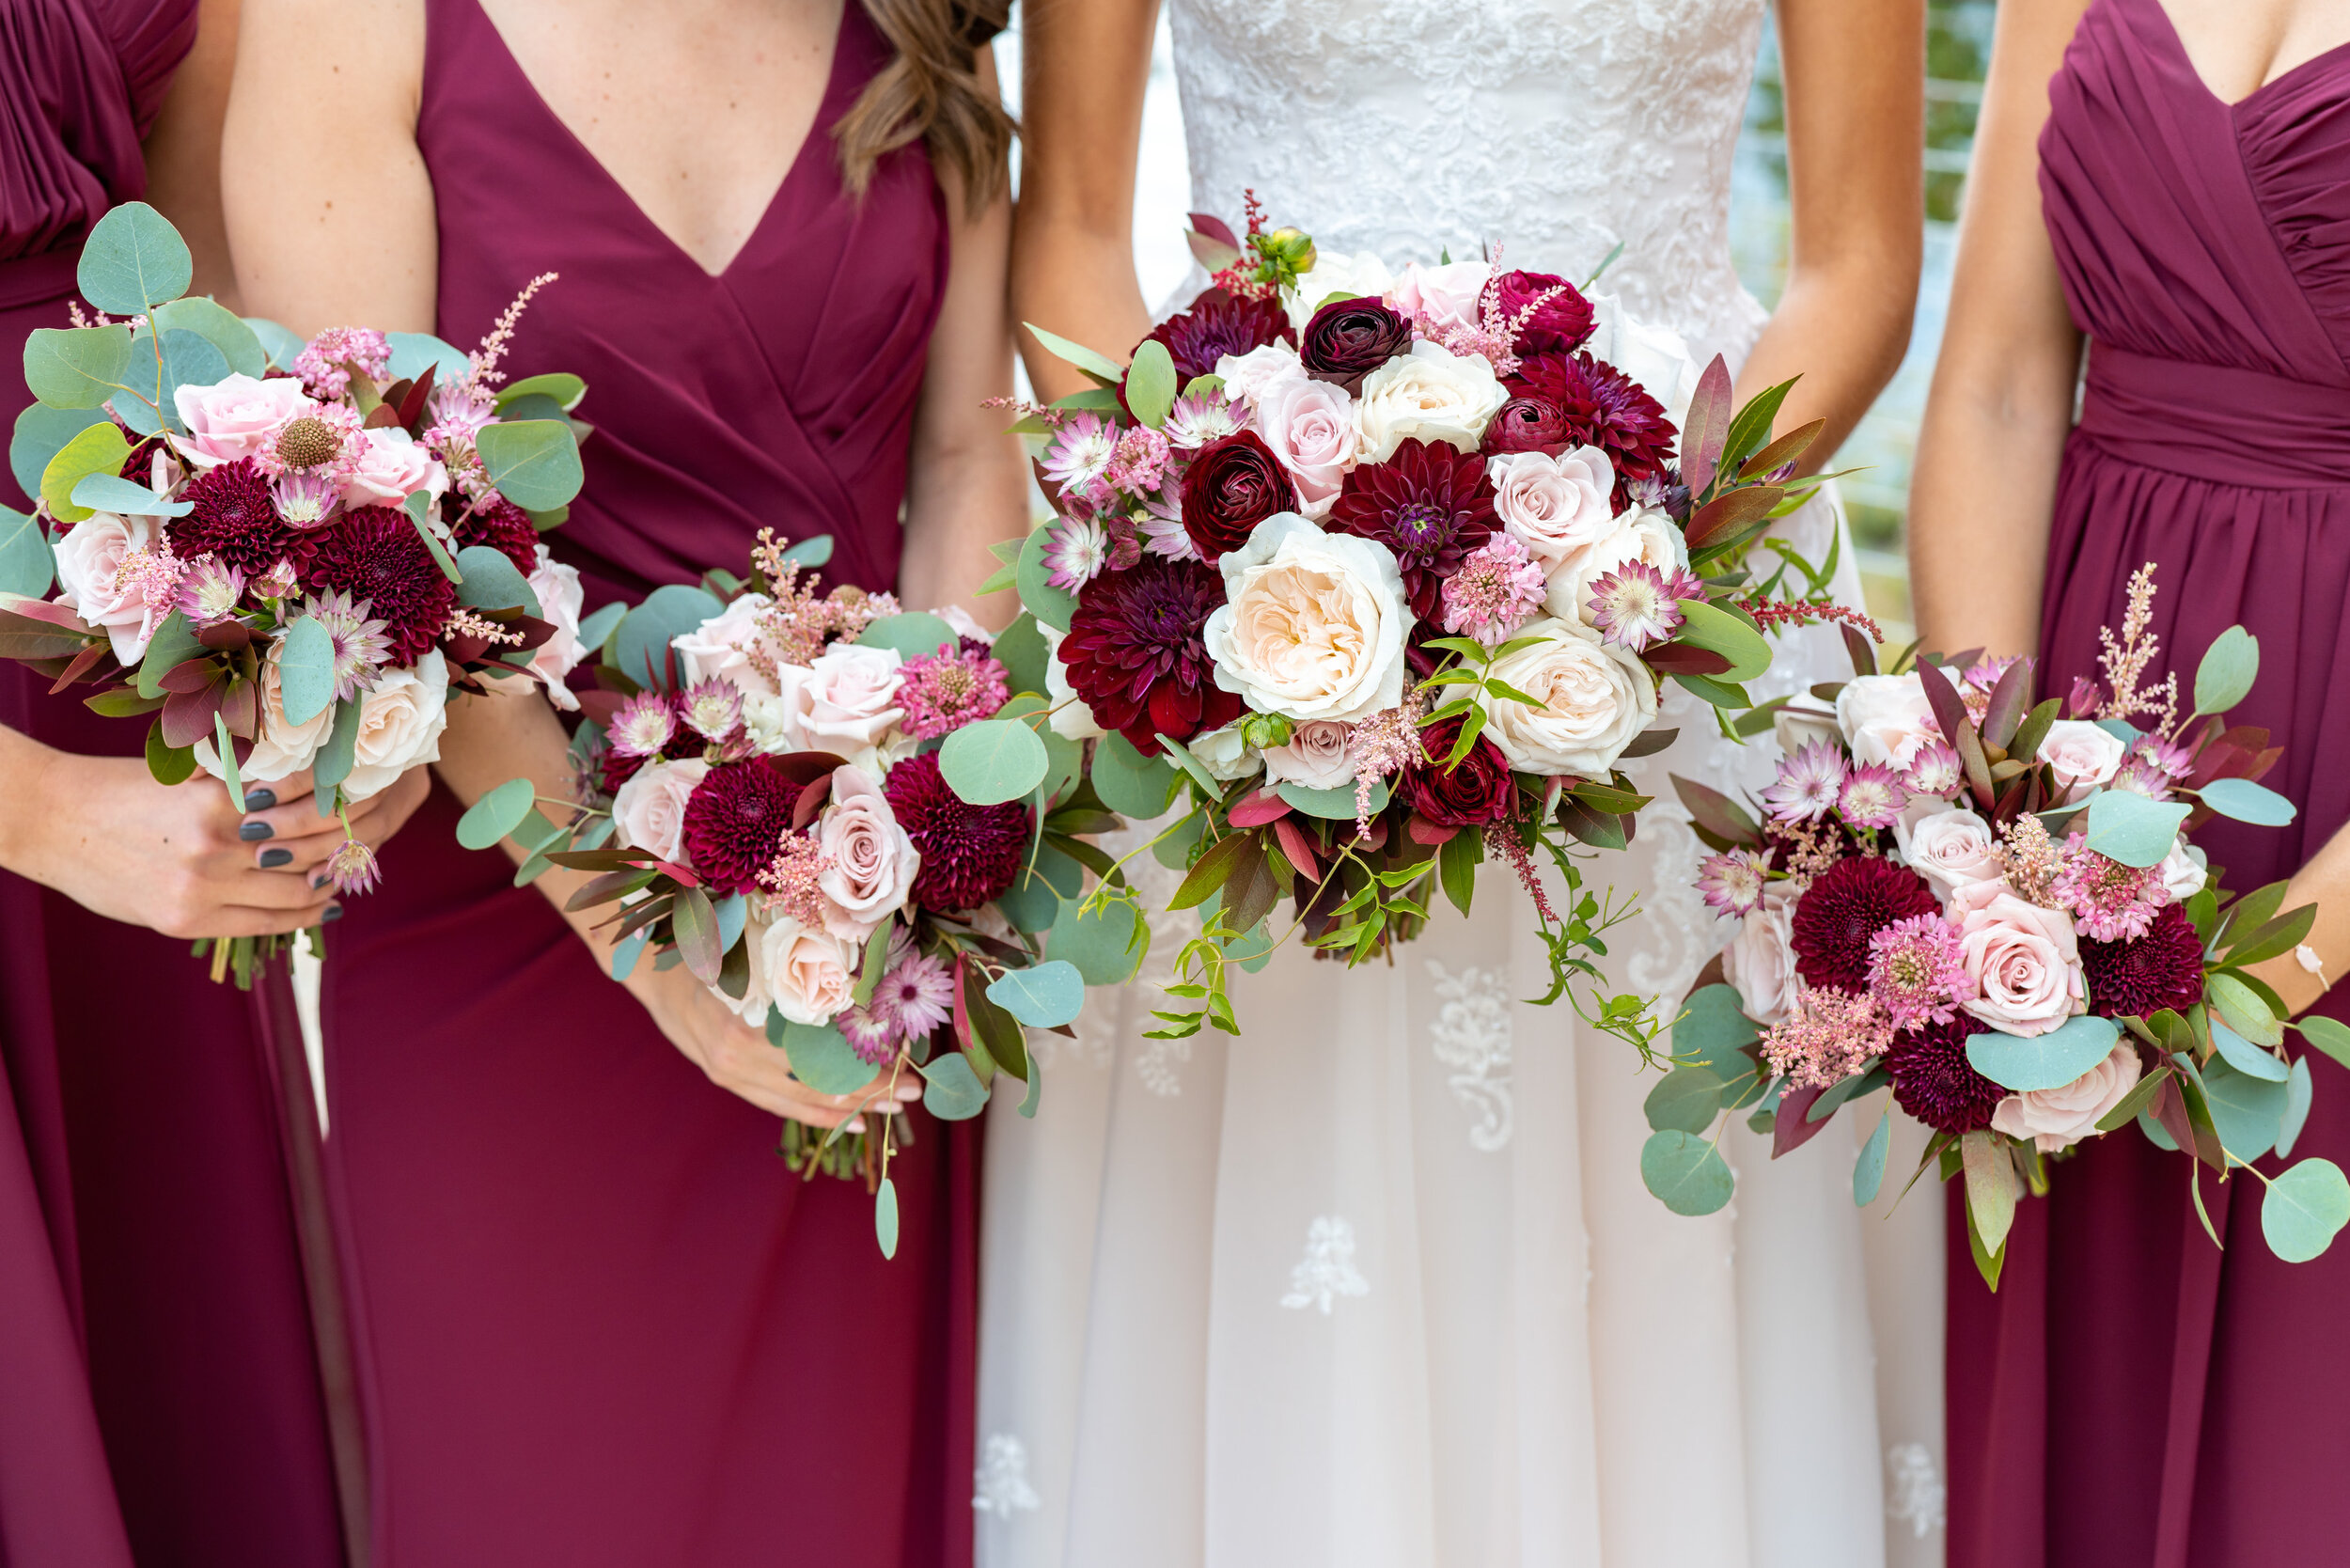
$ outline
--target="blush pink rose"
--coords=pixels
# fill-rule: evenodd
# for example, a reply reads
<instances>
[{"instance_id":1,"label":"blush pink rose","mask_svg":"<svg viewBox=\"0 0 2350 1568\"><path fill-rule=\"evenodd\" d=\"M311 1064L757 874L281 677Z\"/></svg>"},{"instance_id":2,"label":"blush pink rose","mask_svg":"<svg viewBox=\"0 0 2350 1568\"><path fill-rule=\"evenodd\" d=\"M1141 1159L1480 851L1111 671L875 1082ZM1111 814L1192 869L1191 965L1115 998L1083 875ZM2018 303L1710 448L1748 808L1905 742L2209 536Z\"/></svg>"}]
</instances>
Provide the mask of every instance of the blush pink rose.
<instances>
[{"instance_id":1,"label":"blush pink rose","mask_svg":"<svg viewBox=\"0 0 2350 1568\"><path fill-rule=\"evenodd\" d=\"M1962 1003L1964 1010L1994 1029L2027 1038L2048 1033L2086 1009L2085 978L2070 915L2036 906L2011 893L2001 893L1964 916L1961 924L1961 949L1966 970L1981 994Z\"/></svg>"},{"instance_id":2,"label":"blush pink rose","mask_svg":"<svg viewBox=\"0 0 2350 1568\"><path fill-rule=\"evenodd\" d=\"M1955 808L1937 811L1905 826L1897 823L1896 834L1905 863L1926 879L1938 894L1947 898L1963 886L1998 879L2003 873L1997 839L1988 823L1970 808Z\"/></svg>"},{"instance_id":3,"label":"blush pink rose","mask_svg":"<svg viewBox=\"0 0 2350 1568\"><path fill-rule=\"evenodd\" d=\"M788 1021L811 1026L827 1024L853 1004L859 953L827 932L780 917L761 933L753 966L760 973L776 1009Z\"/></svg>"},{"instance_id":4,"label":"blush pink rose","mask_svg":"<svg viewBox=\"0 0 2350 1568\"><path fill-rule=\"evenodd\" d=\"M1792 945L1792 917L1798 896L1788 892L1784 884L1774 883L1765 889L1762 905L1741 917L1738 928L1723 955L1724 979L1739 993L1744 1012L1761 1024L1771 1027L1786 1023L1804 988Z\"/></svg>"},{"instance_id":5,"label":"blush pink rose","mask_svg":"<svg viewBox=\"0 0 2350 1568\"><path fill-rule=\"evenodd\" d=\"M422 490L437 497L446 493L449 482L443 463L403 430L378 427L363 430L357 460L341 492L345 507L399 506L408 494Z\"/></svg>"},{"instance_id":6,"label":"blush pink rose","mask_svg":"<svg viewBox=\"0 0 2350 1568\"><path fill-rule=\"evenodd\" d=\"M815 839L828 862L817 880L825 902L823 924L829 933L861 946L878 926L904 906L921 864L920 853L898 822L879 784L861 769L843 765L832 774L832 802L820 816Z\"/></svg>"},{"instance_id":7,"label":"blush pink rose","mask_svg":"<svg viewBox=\"0 0 2350 1568\"><path fill-rule=\"evenodd\" d=\"M830 751L846 756L879 745L904 715L896 699L903 682L901 653L892 649L837 643L806 666L783 666L778 670L785 727L803 749Z\"/></svg>"},{"instance_id":8,"label":"blush pink rose","mask_svg":"<svg viewBox=\"0 0 2350 1568\"><path fill-rule=\"evenodd\" d=\"M543 684L551 703L559 710L576 711L580 703L565 683L566 678L587 654L579 635L585 594L578 569L554 559L546 546L540 544L533 572L526 580L543 611L542 617L556 628L554 636L535 650L528 671Z\"/></svg>"},{"instance_id":9,"label":"blush pink rose","mask_svg":"<svg viewBox=\"0 0 2350 1568\"><path fill-rule=\"evenodd\" d=\"M127 666L139 661L158 626L170 615L177 603L178 571L161 561L159 530L154 520L97 512L77 525L55 544L55 564L60 589L56 602L75 612L90 628L107 633L117 658Z\"/></svg>"},{"instance_id":10,"label":"blush pink rose","mask_svg":"<svg viewBox=\"0 0 2350 1568\"><path fill-rule=\"evenodd\" d=\"M777 687L755 666L752 654L762 647L765 640L758 626L758 617L773 604L767 595L748 591L730 601L720 614L706 620L690 633L676 638L672 645L678 654L687 684L716 679L728 681L748 696L776 696Z\"/></svg>"},{"instance_id":11,"label":"blush pink rose","mask_svg":"<svg viewBox=\"0 0 2350 1568\"><path fill-rule=\"evenodd\" d=\"M1994 1109L1992 1129L2017 1138L2031 1137L2041 1153L2055 1152L2096 1134L2098 1122L2125 1098L2138 1084L2142 1068L2135 1046L2125 1038L2107 1058L2072 1083L2051 1089L2006 1096Z\"/></svg>"},{"instance_id":12,"label":"blush pink rose","mask_svg":"<svg viewBox=\"0 0 2350 1568\"><path fill-rule=\"evenodd\" d=\"M1488 476L1496 490L1496 515L1549 576L1572 557L1614 532L1613 492L1615 478L1612 463L1602 449L1586 446L1555 457L1537 451L1506 453L1488 460Z\"/></svg>"},{"instance_id":13,"label":"blush pink rose","mask_svg":"<svg viewBox=\"0 0 2350 1568\"><path fill-rule=\"evenodd\" d=\"M253 456L264 450L290 419L318 412L320 405L306 396L299 380L290 377L258 380L234 372L225 380L208 386L179 386L174 393L176 411L190 435L178 445L199 468Z\"/></svg>"},{"instance_id":14,"label":"blush pink rose","mask_svg":"<svg viewBox=\"0 0 2350 1568\"><path fill-rule=\"evenodd\" d=\"M1310 789L1352 787L1355 777L1355 766L1348 745L1349 725L1334 721L1312 721L1294 725L1289 743L1261 751L1267 785L1290 782Z\"/></svg>"},{"instance_id":15,"label":"blush pink rose","mask_svg":"<svg viewBox=\"0 0 2350 1568\"><path fill-rule=\"evenodd\" d=\"M648 761L617 791L612 808L617 839L625 846L637 849L672 863L681 861L683 819L688 799L708 772L708 764L698 760L669 760L656 759Z\"/></svg>"},{"instance_id":16,"label":"blush pink rose","mask_svg":"<svg viewBox=\"0 0 2350 1568\"><path fill-rule=\"evenodd\" d=\"M1355 459L1356 438L1353 398L1344 388L1328 382L1308 378L1302 373L1272 382L1261 391L1255 406L1256 430L1293 478L1304 515L1318 522L1327 516Z\"/></svg>"},{"instance_id":17,"label":"blush pink rose","mask_svg":"<svg viewBox=\"0 0 2350 1568\"><path fill-rule=\"evenodd\" d=\"M2092 722L2060 719L2051 725L2037 752L2035 760L2052 766L2057 785L2064 792L2061 801L2069 804L2082 800L2114 778L2127 751L2125 742Z\"/></svg>"},{"instance_id":18,"label":"blush pink rose","mask_svg":"<svg viewBox=\"0 0 2350 1568\"><path fill-rule=\"evenodd\" d=\"M1471 259L1430 267L1415 261L1404 266L1388 297L1404 314L1423 316L1434 326L1475 326L1479 321L1480 296L1493 272L1488 263Z\"/></svg>"}]
</instances>

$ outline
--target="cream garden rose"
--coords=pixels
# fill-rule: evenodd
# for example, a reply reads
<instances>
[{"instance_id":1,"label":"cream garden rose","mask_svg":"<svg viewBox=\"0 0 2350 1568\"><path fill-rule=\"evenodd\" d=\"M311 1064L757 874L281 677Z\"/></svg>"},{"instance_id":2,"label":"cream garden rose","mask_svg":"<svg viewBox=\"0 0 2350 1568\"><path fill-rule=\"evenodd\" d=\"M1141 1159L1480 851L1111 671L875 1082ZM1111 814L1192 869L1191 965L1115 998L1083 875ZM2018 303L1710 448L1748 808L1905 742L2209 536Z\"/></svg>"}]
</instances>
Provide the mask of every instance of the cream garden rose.
<instances>
[{"instance_id":1,"label":"cream garden rose","mask_svg":"<svg viewBox=\"0 0 2350 1568\"><path fill-rule=\"evenodd\" d=\"M1262 752L1267 784L1294 783L1308 789L1329 789L1353 785L1355 771L1348 742L1348 725L1332 721L1317 721L1294 725L1289 742Z\"/></svg>"},{"instance_id":2,"label":"cream garden rose","mask_svg":"<svg viewBox=\"0 0 2350 1568\"><path fill-rule=\"evenodd\" d=\"M361 696L352 770L342 786L348 799L362 800L385 788L411 768L438 760L440 737L446 725L446 698L448 681L446 660L438 649L428 650L412 667L379 671L374 685Z\"/></svg>"},{"instance_id":3,"label":"cream garden rose","mask_svg":"<svg viewBox=\"0 0 2350 1568\"><path fill-rule=\"evenodd\" d=\"M1567 554L1547 575L1545 608L1551 616L1590 626L1596 616L1591 604L1591 586L1606 575L1636 561L1652 566L1668 578L1687 565L1688 557L1681 530L1665 512L1641 508L1612 520L1609 527L1593 541Z\"/></svg>"},{"instance_id":4,"label":"cream garden rose","mask_svg":"<svg viewBox=\"0 0 2350 1568\"><path fill-rule=\"evenodd\" d=\"M776 696L778 691L774 681L755 667L751 655L762 643L756 618L773 603L767 595L747 591L730 602L722 612L672 642L688 684L714 679L728 681L749 696Z\"/></svg>"},{"instance_id":5,"label":"cream garden rose","mask_svg":"<svg viewBox=\"0 0 2350 1568\"><path fill-rule=\"evenodd\" d=\"M1998 879L2004 874L1998 841L1989 823L1973 810L1961 808L1938 811L1907 825L1896 824L1896 837L1905 861L1945 900L1961 886Z\"/></svg>"},{"instance_id":6,"label":"cream garden rose","mask_svg":"<svg viewBox=\"0 0 2350 1568\"><path fill-rule=\"evenodd\" d=\"M1556 457L1534 451L1501 454L1488 460L1487 472L1496 493L1494 510L1508 531L1521 542L1547 577L1576 553L1596 543L1615 529L1613 464L1602 449L1584 446Z\"/></svg>"},{"instance_id":7,"label":"cream garden rose","mask_svg":"<svg viewBox=\"0 0 2350 1568\"><path fill-rule=\"evenodd\" d=\"M902 683L901 656L896 650L855 644L834 644L807 666L780 666L778 679L786 726L802 749L831 751L847 757L880 745L904 715L896 699Z\"/></svg>"},{"instance_id":8,"label":"cream garden rose","mask_svg":"<svg viewBox=\"0 0 2350 1568\"><path fill-rule=\"evenodd\" d=\"M1202 633L1219 687L1238 695L1253 709L1300 721L1357 719L1401 702L1405 677L1404 643L1411 622L1399 565L1385 545L1348 535L1325 534L1294 513L1279 513L1259 525L1242 549L1225 554L1220 563L1228 601L1209 617Z\"/></svg>"},{"instance_id":9,"label":"cream garden rose","mask_svg":"<svg viewBox=\"0 0 2350 1568\"><path fill-rule=\"evenodd\" d=\"M1634 738L1655 719L1659 706L1653 679L1633 654L1604 644L1581 623L1553 617L1534 620L1514 635L1533 644L1493 662L1491 677L1542 701L1540 708L1489 693L1483 699L1488 720L1484 732L1514 768L1539 774L1604 777Z\"/></svg>"},{"instance_id":10,"label":"cream garden rose","mask_svg":"<svg viewBox=\"0 0 2350 1568\"><path fill-rule=\"evenodd\" d=\"M1966 968L1981 994L1961 1003L1963 1010L1997 1030L2028 1038L2048 1033L2086 1009L2085 979L2072 919L2066 912L2035 906L2011 892L2000 892L1961 917L1961 950Z\"/></svg>"},{"instance_id":11,"label":"cream garden rose","mask_svg":"<svg viewBox=\"0 0 2350 1568\"><path fill-rule=\"evenodd\" d=\"M1239 724L1235 722L1195 737L1185 744L1186 749L1214 780L1228 782L1251 776L1261 767L1261 755L1246 745Z\"/></svg>"},{"instance_id":12,"label":"cream garden rose","mask_svg":"<svg viewBox=\"0 0 2350 1568\"><path fill-rule=\"evenodd\" d=\"M774 1008L791 1022L810 1026L825 1025L853 1005L860 952L825 930L806 926L789 918L777 918L760 935L754 964L772 996Z\"/></svg>"},{"instance_id":13,"label":"cream garden rose","mask_svg":"<svg viewBox=\"0 0 2350 1568\"><path fill-rule=\"evenodd\" d=\"M1585 346L1590 354L1630 376L1662 406L1677 430L1684 427L1700 377L1700 368L1684 338L1672 330L1637 321L1625 311L1619 298L1611 294L1590 294L1594 331Z\"/></svg>"},{"instance_id":14,"label":"cream garden rose","mask_svg":"<svg viewBox=\"0 0 2350 1568\"><path fill-rule=\"evenodd\" d=\"M2096 1134L2098 1121L2116 1107L2138 1084L2142 1069L2138 1052L2126 1036L2104 1059L2076 1081L2057 1088L2006 1096L1995 1108L1991 1121L1992 1129L2017 1138L2030 1137L2042 1154L2060 1151Z\"/></svg>"},{"instance_id":15,"label":"cream garden rose","mask_svg":"<svg viewBox=\"0 0 2350 1568\"><path fill-rule=\"evenodd\" d=\"M2183 902L2200 892L2208 881L2207 859L2203 852L2180 839L2175 841L2158 867L2162 884L2173 902Z\"/></svg>"},{"instance_id":16,"label":"cream garden rose","mask_svg":"<svg viewBox=\"0 0 2350 1568\"><path fill-rule=\"evenodd\" d=\"M2036 753L2036 760L2051 765L2064 803L2079 802L2113 778L2127 753L2125 742L2092 722L2078 720L2059 720L2051 724Z\"/></svg>"},{"instance_id":17,"label":"cream garden rose","mask_svg":"<svg viewBox=\"0 0 2350 1568\"><path fill-rule=\"evenodd\" d=\"M1278 342L1251 349L1246 354L1222 356L1217 362L1216 374L1224 383L1225 396L1253 404L1269 387L1291 378L1304 378L1305 372L1297 351L1288 343Z\"/></svg>"},{"instance_id":18,"label":"cream garden rose","mask_svg":"<svg viewBox=\"0 0 2350 1568\"><path fill-rule=\"evenodd\" d=\"M1490 365L1480 356L1454 356L1434 343L1417 341L1410 353L1388 361L1365 377L1355 410L1362 461L1386 462L1405 438L1449 443L1465 453L1477 451L1487 427L1508 398Z\"/></svg>"},{"instance_id":19,"label":"cream garden rose","mask_svg":"<svg viewBox=\"0 0 2350 1568\"><path fill-rule=\"evenodd\" d=\"M407 494L422 490L436 497L446 494L450 483L443 463L403 429L377 427L361 431L358 457L341 492L344 504L351 508L400 505Z\"/></svg>"},{"instance_id":20,"label":"cream garden rose","mask_svg":"<svg viewBox=\"0 0 2350 1568\"><path fill-rule=\"evenodd\" d=\"M1058 651L1065 633L1037 623L1048 648L1045 674L1046 695L1053 707L1048 722L1055 732L1068 739L1079 741L1102 738L1105 733L1088 704L1076 695L1068 679L1066 665L1060 659Z\"/></svg>"},{"instance_id":21,"label":"cream garden rose","mask_svg":"<svg viewBox=\"0 0 2350 1568\"><path fill-rule=\"evenodd\" d=\"M919 852L898 822L877 780L860 769L843 765L832 774L832 800L818 819L816 839L826 862L816 882L825 902L823 925L831 935L862 945L878 926L904 906L922 860Z\"/></svg>"},{"instance_id":22,"label":"cream garden rose","mask_svg":"<svg viewBox=\"0 0 2350 1568\"><path fill-rule=\"evenodd\" d=\"M1885 763L1899 771L1906 770L1918 750L1929 741L1940 738L1939 728L1917 673L1860 676L1846 682L1836 699L1836 719L1856 761L1862 765Z\"/></svg>"},{"instance_id":23,"label":"cream garden rose","mask_svg":"<svg viewBox=\"0 0 2350 1568\"><path fill-rule=\"evenodd\" d=\"M577 568L556 560L544 544L536 546L536 562L526 582L540 605L543 618L556 627L555 635L534 651L528 671L543 684L551 703L559 710L577 711L580 702L564 682L586 654L580 633L585 593Z\"/></svg>"},{"instance_id":24,"label":"cream garden rose","mask_svg":"<svg viewBox=\"0 0 2350 1568\"><path fill-rule=\"evenodd\" d=\"M622 843L676 864L683 859L682 839L685 808L693 792L708 773L710 764L698 759L669 760L656 758L647 760L615 793L612 809L617 839Z\"/></svg>"}]
</instances>

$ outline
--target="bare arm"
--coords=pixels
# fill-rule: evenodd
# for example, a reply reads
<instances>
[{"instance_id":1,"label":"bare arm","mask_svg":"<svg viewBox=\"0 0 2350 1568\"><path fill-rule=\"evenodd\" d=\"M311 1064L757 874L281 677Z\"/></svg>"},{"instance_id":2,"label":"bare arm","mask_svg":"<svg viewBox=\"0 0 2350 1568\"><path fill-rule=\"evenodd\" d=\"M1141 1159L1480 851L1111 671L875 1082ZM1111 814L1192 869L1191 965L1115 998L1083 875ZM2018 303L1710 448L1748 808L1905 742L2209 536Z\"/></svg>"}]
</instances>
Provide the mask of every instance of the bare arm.
<instances>
[{"instance_id":1,"label":"bare arm","mask_svg":"<svg viewBox=\"0 0 2350 1568\"><path fill-rule=\"evenodd\" d=\"M1828 429L1808 454L1807 466L1820 467L1842 442L1898 368L1906 347L1921 262L1923 12L1921 0L1777 0L1785 97L1792 214L1792 254L1785 291L1740 374L1741 398L1799 374L1777 425L1781 431L1824 417Z\"/></svg>"},{"instance_id":2,"label":"bare arm","mask_svg":"<svg viewBox=\"0 0 2350 1568\"><path fill-rule=\"evenodd\" d=\"M2049 111L2045 84L2058 68L2087 0L2012 0L2000 8L1966 193L1947 328L1919 444L1908 526L1913 602L1924 647L1949 651L1982 646L1995 653L2035 651L2044 560L2062 447L2070 427L2081 339L2067 308L2040 207L2037 141Z\"/></svg>"},{"instance_id":3,"label":"bare arm","mask_svg":"<svg viewBox=\"0 0 2350 1568\"><path fill-rule=\"evenodd\" d=\"M196 43L174 79L167 97L144 145L149 200L173 223L189 244L196 261L192 293L212 295L233 309L239 305L221 201L222 126L229 96L239 22L239 0L202 0Z\"/></svg>"},{"instance_id":4,"label":"bare arm","mask_svg":"<svg viewBox=\"0 0 2350 1568\"><path fill-rule=\"evenodd\" d=\"M1151 329L1151 319L1133 266L1133 196L1157 0L1028 0L1023 11L1023 155L1019 209L1012 242L1012 298L1017 321L1030 321L1119 359ZM1033 386L1047 402L1092 384L1023 333L1020 343Z\"/></svg>"},{"instance_id":5,"label":"bare arm","mask_svg":"<svg viewBox=\"0 0 2350 1568\"><path fill-rule=\"evenodd\" d=\"M930 345L929 363L914 431L900 591L908 607L927 609L957 603L988 623L1007 620L1018 608L1007 594L978 601L973 591L998 565L987 546L1026 532L1028 474L1020 440L1008 432L1011 416L981 405L986 399L1009 397L1012 389L1011 328L1008 311L1008 269L1011 217L1009 192L1001 192L977 220L966 218L959 198L949 205L956 217L946 298ZM993 84L993 63L983 52L980 73Z\"/></svg>"}]
</instances>

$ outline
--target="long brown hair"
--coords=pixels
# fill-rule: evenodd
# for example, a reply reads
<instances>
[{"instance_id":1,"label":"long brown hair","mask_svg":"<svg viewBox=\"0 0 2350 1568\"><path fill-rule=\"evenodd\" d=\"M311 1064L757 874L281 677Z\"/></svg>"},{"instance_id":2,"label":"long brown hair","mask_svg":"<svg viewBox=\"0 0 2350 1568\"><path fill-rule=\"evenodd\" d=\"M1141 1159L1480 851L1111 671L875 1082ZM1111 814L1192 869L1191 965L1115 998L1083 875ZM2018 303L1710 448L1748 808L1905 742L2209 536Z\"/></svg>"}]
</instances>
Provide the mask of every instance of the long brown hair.
<instances>
[{"instance_id":1,"label":"long brown hair","mask_svg":"<svg viewBox=\"0 0 2350 1568\"><path fill-rule=\"evenodd\" d=\"M1005 180L1014 125L996 96L976 73L976 51L1004 28L1010 0L857 0L895 55L833 129L847 188L861 196L881 157L917 139L922 140L944 185L962 194L966 212L975 216L988 205Z\"/></svg>"}]
</instances>

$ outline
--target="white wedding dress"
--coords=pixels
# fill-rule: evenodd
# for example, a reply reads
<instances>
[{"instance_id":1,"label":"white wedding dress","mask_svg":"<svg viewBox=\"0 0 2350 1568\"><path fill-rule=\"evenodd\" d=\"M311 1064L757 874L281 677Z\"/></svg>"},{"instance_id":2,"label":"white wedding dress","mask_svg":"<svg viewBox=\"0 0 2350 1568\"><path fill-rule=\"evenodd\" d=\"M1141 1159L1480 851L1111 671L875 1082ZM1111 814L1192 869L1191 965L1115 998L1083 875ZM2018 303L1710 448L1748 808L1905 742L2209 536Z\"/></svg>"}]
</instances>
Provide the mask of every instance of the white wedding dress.
<instances>
[{"instance_id":1,"label":"white wedding dress","mask_svg":"<svg viewBox=\"0 0 2350 1568\"><path fill-rule=\"evenodd\" d=\"M1137 983L1091 997L1076 1041L1038 1037L1048 1079L1033 1123L995 1107L987 1149L978 1519L981 1568L1840 1568L1940 1561L1940 1196L1927 1181L1889 1225L1852 1206L1853 1135L1841 1124L1780 1162L1740 1124L1724 1142L1741 1181L1732 1209L1700 1220L1674 1217L1639 1181L1648 1088L1631 1048L1525 999L1548 988L1530 903L1503 867L1486 868L1470 918L1446 908L1392 963L1349 971L1292 948L1233 987L1243 1038L1143 1039L1182 930L1166 920ZM1391 264L1499 247L1506 262L1583 279L1621 243L1602 288L1697 351L1742 359L1764 317L1733 274L1726 231L1731 158L1757 47L1761 0L1170 0L1195 207L1237 219L1246 187L1329 255L1374 250ZM1693 887L1700 849L1666 779L1673 771L1727 788L1768 782L1773 748L1724 744L1701 704L1668 687L1682 740L1634 773L1657 796L1631 850L1592 863L1591 881L1640 895L1646 912L1611 941L1610 981L1676 1002L1721 936ZM1839 639L1817 631L1785 639L1764 696L1849 673ZM1837 525L1824 505L1791 522L1814 560ZM1174 875L1142 856L1145 890L1163 901ZM1911 1168L1897 1162L1881 1211Z\"/></svg>"}]
</instances>

